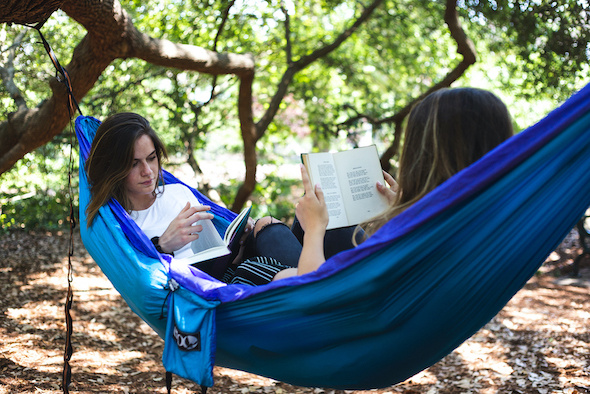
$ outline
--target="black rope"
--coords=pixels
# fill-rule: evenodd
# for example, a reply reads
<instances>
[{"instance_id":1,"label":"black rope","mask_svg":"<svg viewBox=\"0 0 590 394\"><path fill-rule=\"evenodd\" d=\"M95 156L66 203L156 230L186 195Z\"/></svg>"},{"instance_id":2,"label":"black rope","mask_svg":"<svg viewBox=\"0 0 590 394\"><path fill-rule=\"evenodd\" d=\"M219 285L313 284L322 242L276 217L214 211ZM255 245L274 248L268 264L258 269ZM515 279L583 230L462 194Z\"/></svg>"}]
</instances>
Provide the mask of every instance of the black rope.
<instances>
[{"instance_id":1,"label":"black rope","mask_svg":"<svg viewBox=\"0 0 590 394\"><path fill-rule=\"evenodd\" d=\"M70 140L68 179L69 209L69 218L70 230L68 248L68 270L67 275L68 287L64 306L64 310L66 325L66 333L64 355L64 364L62 380L62 389L65 394L69 394L68 388L71 382L71 367L69 362L73 353L73 348L71 339L73 331L73 321L70 313L73 301L72 283L73 279L72 266L72 258L74 254L74 243L73 239L76 222L73 198L72 177L74 163L73 154L73 148L74 142L73 140L74 132L71 121L72 117L71 107L68 105L68 112L70 120L70 132L69 136Z\"/></svg>"},{"instance_id":2,"label":"black rope","mask_svg":"<svg viewBox=\"0 0 590 394\"><path fill-rule=\"evenodd\" d=\"M51 47L40 30L45 21L43 21L34 26L28 26L37 30L41 38L44 47L48 55L56 70L56 76L57 80L65 85L68 97L67 109L70 121L69 126L70 131L69 136L70 149L69 156L68 181L69 207L69 220L70 230L68 248L68 270L67 274L68 286L64 306L66 329L64 356L64 364L62 376L62 389L64 394L69 394L69 386L71 382L71 367L69 363L73 352L73 348L71 339L73 331L73 321L71 315L71 310L73 301L72 280L73 282L72 265L72 259L74 252L74 243L73 239L76 223L74 205L73 199L72 176L74 164L73 152L74 140L74 129L72 123L72 118L76 111L82 115L82 113L73 93L70 77L66 69L62 67Z\"/></svg>"},{"instance_id":3,"label":"black rope","mask_svg":"<svg viewBox=\"0 0 590 394\"><path fill-rule=\"evenodd\" d=\"M82 116L82 113L72 91L71 81L68 73L66 69L62 67L57 58L51 47L41 32L37 26L34 27L38 32L42 41L44 47L57 72L56 77L58 81L63 83L67 89L68 97L68 109L70 116L71 121L71 115L77 110Z\"/></svg>"},{"instance_id":4,"label":"black rope","mask_svg":"<svg viewBox=\"0 0 590 394\"><path fill-rule=\"evenodd\" d=\"M167 394L171 394L172 382L172 373L168 371L166 371L166 384Z\"/></svg>"},{"instance_id":5,"label":"black rope","mask_svg":"<svg viewBox=\"0 0 590 394\"><path fill-rule=\"evenodd\" d=\"M173 375L171 372L167 371L166 370L165 377L167 394L171 394L172 384ZM200 384L201 394L206 394L208 389L208 387Z\"/></svg>"}]
</instances>

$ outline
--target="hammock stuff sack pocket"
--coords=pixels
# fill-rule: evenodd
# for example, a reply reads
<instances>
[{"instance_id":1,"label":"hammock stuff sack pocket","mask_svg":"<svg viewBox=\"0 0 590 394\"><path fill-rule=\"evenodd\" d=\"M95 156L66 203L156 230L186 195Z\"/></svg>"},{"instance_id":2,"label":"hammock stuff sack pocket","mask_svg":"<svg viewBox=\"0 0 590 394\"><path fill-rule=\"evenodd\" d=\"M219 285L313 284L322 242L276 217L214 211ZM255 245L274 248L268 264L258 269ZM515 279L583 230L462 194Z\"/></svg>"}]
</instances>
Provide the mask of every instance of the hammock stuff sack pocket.
<instances>
[{"instance_id":1,"label":"hammock stuff sack pocket","mask_svg":"<svg viewBox=\"0 0 590 394\"><path fill-rule=\"evenodd\" d=\"M165 345L163 355L163 364L166 370L179 376L209 387L213 386L213 370L215 359L215 309L219 302L213 301L207 301L180 287L172 278L168 283L171 291L168 306L167 325L165 337Z\"/></svg>"}]
</instances>

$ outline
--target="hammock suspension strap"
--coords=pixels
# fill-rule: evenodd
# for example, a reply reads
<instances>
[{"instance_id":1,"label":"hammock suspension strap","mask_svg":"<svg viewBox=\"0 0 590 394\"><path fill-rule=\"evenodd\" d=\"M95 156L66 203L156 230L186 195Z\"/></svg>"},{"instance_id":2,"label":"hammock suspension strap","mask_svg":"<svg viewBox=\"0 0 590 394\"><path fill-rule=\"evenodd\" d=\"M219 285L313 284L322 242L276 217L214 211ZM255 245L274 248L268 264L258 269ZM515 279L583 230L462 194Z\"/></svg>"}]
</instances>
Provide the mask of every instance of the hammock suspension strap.
<instances>
[{"instance_id":1,"label":"hammock suspension strap","mask_svg":"<svg viewBox=\"0 0 590 394\"><path fill-rule=\"evenodd\" d=\"M73 282L72 265L72 258L74 251L73 233L76 226L75 212L74 208L73 199L72 177L74 161L73 157L74 135L74 130L71 119L76 111L82 115L82 113L73 93L70 77L66 69L61 65L51 47L43 35L41 29L47 19L34 26L26 26L34 29L38 32L44 47L52 63L56 70L56 79L66 87L68 97L67 108L70 121L69 126L70 131L69 136L70 149L69 153L68 176L69 212L69 216L68 220L70 227L68 247L68 270L67 274L68 286L64 306L66 330L64 356L64 365L62 375L62 389L64 394L69 394L69 386L71 382L71 367L69 362L73 353L73 348L71 340L73 329L73 321L71 315L71 309L73 301L72 280Z\"/></svg>"},{"instance_id":2,"label":"hammock suspension strap","mask_svg":"<svg viewBox=\"0 0 590 394\"><path fill-rule=\"evenodd\" d=\"M165 381L166 379L166 384L167 394L171 394L172 384L172 380L173 376L172 372L166 371L166 376ZM201 394L206 394L207 392L208 387L200 384Z\"/></svg>"},{"instance_id":3,"label":"hammock suspension strap","mask_svg":"<svg viewBox=\"0 0 590 394\"><path fill-rule=\"evenodd\" d=\"M63 83L66 88L68 96L68 111L71 119L73 113L77 112L83 115L76 100L72 90L72 86L69 74L65 68L61 65L51 47L43 35L40 29L39 25L34 27L38 32L41 39L43 45L48 55L56 70L56 77L59 82Z\"/></svg>"}]
</instances>

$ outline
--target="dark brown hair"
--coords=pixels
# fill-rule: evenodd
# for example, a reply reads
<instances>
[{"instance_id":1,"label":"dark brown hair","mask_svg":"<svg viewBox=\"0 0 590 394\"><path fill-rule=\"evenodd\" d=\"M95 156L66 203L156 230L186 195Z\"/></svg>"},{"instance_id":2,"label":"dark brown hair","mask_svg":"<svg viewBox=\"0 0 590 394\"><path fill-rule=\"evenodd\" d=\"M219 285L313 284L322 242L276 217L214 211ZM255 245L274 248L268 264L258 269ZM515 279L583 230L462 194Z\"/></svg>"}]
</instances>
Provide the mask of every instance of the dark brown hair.
<instances>
[{"instance_id":1,"label":"dark brown hair","mask_svg":"<svg viewBox=\"0 0 590 394\"><path fill-rule=\"evenodd\" d=\"M132 168L135 142L144 135L148 135L153 142L158 160L158 178L156 184L160 184L162 180L162 174L161 163L162 157L167 157L165 147L146 119L136 113L118 113L109 117L98 127L86 165L91 194L91 199L86 211L87 215L87 225L91 225L100 207L107 203L110 198L115 198L128 212L132 209L131 204L125 192L124 183Z\"/></svg>"}]
</instances>

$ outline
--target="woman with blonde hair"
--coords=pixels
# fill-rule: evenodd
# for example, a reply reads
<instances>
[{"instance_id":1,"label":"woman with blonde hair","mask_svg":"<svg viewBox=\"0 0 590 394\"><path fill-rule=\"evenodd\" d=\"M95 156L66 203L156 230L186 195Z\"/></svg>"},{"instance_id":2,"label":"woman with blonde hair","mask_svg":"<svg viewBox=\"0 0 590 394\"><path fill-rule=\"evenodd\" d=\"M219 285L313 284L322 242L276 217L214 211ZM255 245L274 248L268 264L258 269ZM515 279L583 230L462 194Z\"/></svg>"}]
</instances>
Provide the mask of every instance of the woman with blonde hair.
<instances>
[{"instance_id":1,"label":"woman with blonde hair","mask_svg":"<svg viewBox=\"0 0 590 394\"><path fill-rule=\"evenodd\" d=\"M378 191L387 197L391 205L385 213L359 226L358 229L364 229L366 237L371 236L388 221L405 210L452 176L473 163L513 134L512 120L507 108L501 100L489 91L475 88L455 88L439 90L431 94L415 105L410 114L406 126L396 182L388 173L384 174L389 187L380 184L376 185ZM325 235L328 216L323 194L319 186L312 186L305 168L301 168L305 194L300 200L296 209L297 216L305 232L302 251L297 270L299 275L316 270L325 260L322 240Z\"/></svg>"}]
</instances>

